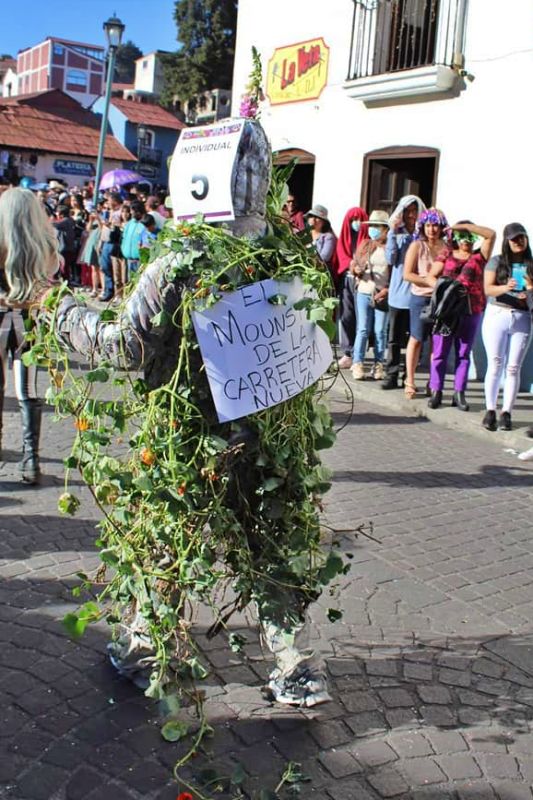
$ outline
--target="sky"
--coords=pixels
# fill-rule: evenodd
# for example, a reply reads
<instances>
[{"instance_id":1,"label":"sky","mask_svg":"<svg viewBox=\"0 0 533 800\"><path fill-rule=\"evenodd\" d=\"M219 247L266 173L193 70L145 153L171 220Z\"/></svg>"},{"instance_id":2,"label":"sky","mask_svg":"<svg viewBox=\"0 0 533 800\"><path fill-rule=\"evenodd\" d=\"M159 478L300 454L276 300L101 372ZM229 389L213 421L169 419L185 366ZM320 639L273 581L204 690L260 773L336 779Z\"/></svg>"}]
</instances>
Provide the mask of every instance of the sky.
<instances>
[{"instance_id":1,"label":"sky","mask_svg":"<svg viewBox=\"0 0 533 800\"><path fill-rule=\"evenodd\" d=\"M77 0L73 2L60 0L0 0L0 18L4 21L0 28L0 53L15 56L19 50L35 45L49 36L53 36L98 45L106 45L103 22L115 13L126 26L122 41L132 40L145 54L157 49L171 51L177 49L176 28L173 18L174 0Z\"/></svg>"}]
</instances>

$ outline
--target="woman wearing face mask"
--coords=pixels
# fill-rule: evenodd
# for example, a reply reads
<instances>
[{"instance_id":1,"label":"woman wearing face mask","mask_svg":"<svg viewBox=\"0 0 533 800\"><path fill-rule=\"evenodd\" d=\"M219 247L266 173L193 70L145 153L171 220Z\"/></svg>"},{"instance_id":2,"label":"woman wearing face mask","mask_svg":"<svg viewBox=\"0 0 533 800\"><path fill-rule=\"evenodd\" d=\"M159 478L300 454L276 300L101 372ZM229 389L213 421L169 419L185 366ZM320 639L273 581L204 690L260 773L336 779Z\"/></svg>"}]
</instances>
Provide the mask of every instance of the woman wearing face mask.
<instances>
[{"instance_id":1,"label":"woman wearing face mask","mask_svg":"<svg viewBox=\"0 0 533 800\"><path fill-rule=\"evenodd\" d=\"M470 409L465 397L471 352L485 306L485 297L483 289L483 279L484 269L493 248L496 234L492 229L475 225L468 221L463 221L451 227L453 233L452 248L441 253L434 262L428 277L428 283L434 286L440 276L452 279L462 284L467 292L470 313L463 315L454 334L446 335L434 333L432 337L432 356L430 370L430 382L431 396L428 402L430 408L437 408L441 405L447 362L453 344L455 351L455 363L454 392L452 405L465 412ZM482 237L481 249L474 254L473 250L477 237Z\"/></svg>"},{"instance_id":2,"label":"woman wearing face mask","mask_svg":"<svg viewBox=\"0 0 533 800\"><path fill-rule=\"evenodd\" d=\"M511 414L519 388L521 366L527 351L531 332L531 313L528 307L526 290L533 287L533 259L526 229L521 223L510 223L504 227L502 253L491 258L485 269L484 287L488 302L482 326L482 335L488 362L485 380L485 401L487 410L482 422L483 426L490 431L498 429L508 431L512 429ZM496 416L497 398L505 364L502 409L498 422Z\"/></svg>"},{"instance_id":3,"label":"woman wearing face mask","mask_svg":"<svg viewBox=\"0 0 533 800\"><path fill-rule=\"evenodd\" d=\"M364 358L370 332L374 330L374 357L373 378L380 381L385 377L383 364L385 356L388 310L387 301L389 272L385 249L389 225L388 212L377 210L370 214L368 232L370 238L362 243L356 251L353 266L357 289L356 296L356 315L357 323L353 357L352 374L355 380L363 380L365 376L364 371Z\"/></svg>"},{"instance_id":4,"label":"woman wearing face mask","mask_svg":"<svg viewBox=\"0 0 533 800\"><path fill-rule=\"evenodd\" d=\"M368 238L367 213L363 208L353 207L346 212L342 225L336 251L337 271L334 277L339 299L339 305L338 312L340 324L340 348L344 352L338 362L339 369L348 369L352 367L353 361L352 357L355 334L356 318L354 299L354 276L350 269L357 248Z\"/></svg>"},{"instance_id":5,"label":"woman wearing face mask","mask_svg":"<svg viewBox=\"0 0 533 800\"><path fill-rule=\"evenodd\" d=\"M432 288L427 281L427 277L436 258L447 246L444 236L448 226L445 215L439 209L431 208L419 214L416 227L415 239L408 248L404 266L404 280L411 284L410 313L410 335L406 352L406 378L404 384L404 391L407 399L414 399L418 393L415 384L415 375L424 341L429 337L431 325L422 321L420 315L423 309L429 304L432 293Z\"/></svg>"}]
</instances>

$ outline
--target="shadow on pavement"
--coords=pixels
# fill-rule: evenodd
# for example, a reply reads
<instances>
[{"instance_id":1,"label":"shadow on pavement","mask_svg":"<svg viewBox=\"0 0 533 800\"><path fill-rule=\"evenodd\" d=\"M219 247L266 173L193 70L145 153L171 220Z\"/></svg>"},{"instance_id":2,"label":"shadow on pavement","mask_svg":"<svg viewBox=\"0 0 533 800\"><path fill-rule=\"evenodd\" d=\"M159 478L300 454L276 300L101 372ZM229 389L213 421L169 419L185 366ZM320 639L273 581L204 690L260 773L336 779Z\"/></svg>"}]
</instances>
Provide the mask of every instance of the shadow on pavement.
<instances>
[{"instance_id":1,"label":"shadow on pavement","mask_svg":"<svg viewBox=\"0 0 533 800\"><path fill-rule=\"evenodd\" d=\"M527 467L520 467L516 461L516 466L504 467L497 465L485 465L481 467L479 472L466 474L460 472L428 471L424 470L400 472L396 471L348 470L335 470L333 477L333 481L375 484L384 484L394 487L433 488L441 488L447 486L453 488L490 488L494 487L533 488L533 472Z\"/></svg>"},{"instance_id":2,"label":"shadow on pavement","mask_svg":"<svg viewBox=\"0 0 533 800\"><path fill-rule=\"evenodd\" d=\"M195 625L198 646L212 673L202 685L205 695L205 711L214 735L205 741L183 774L198 788L208 775L229 776L243 766L245 796L257 798L260 788L274 789L289 761L298 762L310 782L303 784L303 797L363 800L397 797L402 800L514 798L512 791L526 791L533 774L533 693L532 642L526 637L425 639L414 644L382 645L355 640L346 627L334 641L326 660L333 702L311 710L274 706L262 698L260 687L272 664L263 656L255 627L249 628L244 657L231 652L224 637L207 640L205 624ZM66 637L59 619L76 606L68 594L75 582L70 577L45 578L44 573L5 579L1 586L0 647L2 720L0 735L7 758L0 759L0 774L6 798L37 800L62 796L117 800L142 797L173 800L185 787L172 778L172 767L191 745L190 739L174 745L161 739L162 709L115 673L104 656L108 631L100 625L93 627L76 643ZM187 708L179 713L195 729L197 721ZM222 790L216 797L232 796Z\"/></svg>"}]
</instances>

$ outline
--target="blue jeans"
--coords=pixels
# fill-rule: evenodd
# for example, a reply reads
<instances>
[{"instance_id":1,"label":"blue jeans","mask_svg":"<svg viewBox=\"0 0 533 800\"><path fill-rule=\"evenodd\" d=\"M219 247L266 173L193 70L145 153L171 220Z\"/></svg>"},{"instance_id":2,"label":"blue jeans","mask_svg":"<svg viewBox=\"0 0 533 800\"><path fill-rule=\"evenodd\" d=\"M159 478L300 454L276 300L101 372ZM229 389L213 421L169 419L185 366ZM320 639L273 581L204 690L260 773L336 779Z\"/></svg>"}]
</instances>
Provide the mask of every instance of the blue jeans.
<instances>
[{"instance_id":1,"label":"blue jeans","mask_svg":"<svg viewBox=\"0 0 533 800\"><path fill-rule=\"evenodd\" d=\"M374 335L374 362L384 362L385 358L388 312L374 309L371 303L371 295L357 292L355 296L357 325L353 356L354 363L363 363L365 355L369 336L373 329Z\"/></svg>"},{"instance_id":2,"label":"blue jeans","mask_svg":"<svg viewBox=\"0 0 533 800\"><path fill-rule=\"evenodd\" d=\"M140 262L140 259L133 259L127 258L127 269L128 281L132 276L132 275L138 271Z\"/></svg>"},{"instance_id":3,"label":"blue jeans","mask_svg":"<svg viewBox=\"0 0 533 800\"><path fill-rule=\"evenodd\" d=\"M115 245L111 243L107 242L103 244L100 256L100 267L104 277L104 296L108 298L112 297L114 293L113 272L112 267L111 256Z\"/></svg>"}]
</instances>

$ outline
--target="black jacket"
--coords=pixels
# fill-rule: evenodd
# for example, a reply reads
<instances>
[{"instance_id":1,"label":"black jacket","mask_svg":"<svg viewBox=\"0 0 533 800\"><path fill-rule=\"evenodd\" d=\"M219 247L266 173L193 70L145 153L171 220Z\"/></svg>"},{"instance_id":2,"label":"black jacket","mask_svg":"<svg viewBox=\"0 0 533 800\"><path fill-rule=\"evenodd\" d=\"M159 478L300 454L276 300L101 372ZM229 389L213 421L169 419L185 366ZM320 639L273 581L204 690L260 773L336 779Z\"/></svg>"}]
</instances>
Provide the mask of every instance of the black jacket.
<instances>
[{"instance_id":1,"label":"black jacket","mask_svg":"<svg viewBox=\"0 0 533 800\"><path fill-rule=\"evenodd\" d=\"M455 334L463 317L471 313L469 297L466 287L460 282L447 277L440 277L436 284L429 304L421 313L421 317L425 322L432 323L432 333L447 336Z\"/></svg>"}]
</instances>

